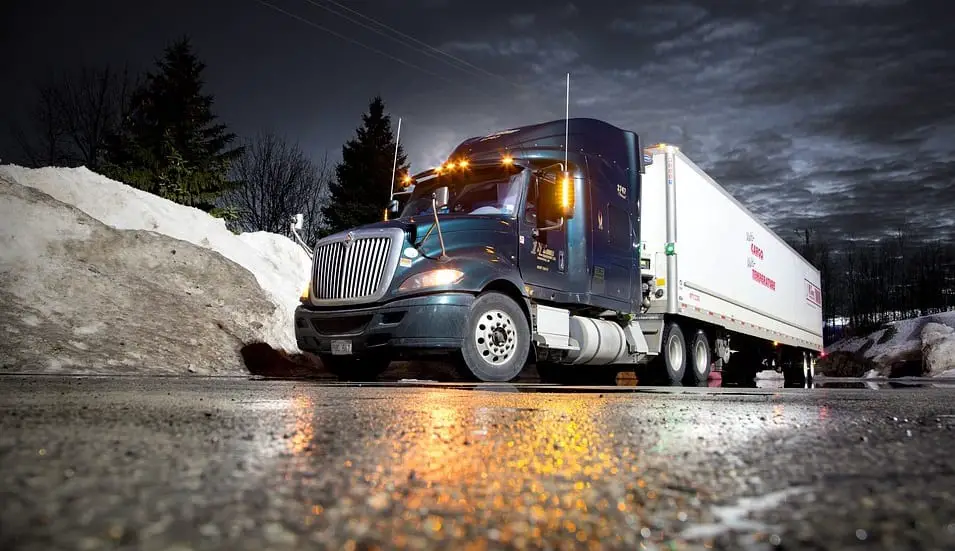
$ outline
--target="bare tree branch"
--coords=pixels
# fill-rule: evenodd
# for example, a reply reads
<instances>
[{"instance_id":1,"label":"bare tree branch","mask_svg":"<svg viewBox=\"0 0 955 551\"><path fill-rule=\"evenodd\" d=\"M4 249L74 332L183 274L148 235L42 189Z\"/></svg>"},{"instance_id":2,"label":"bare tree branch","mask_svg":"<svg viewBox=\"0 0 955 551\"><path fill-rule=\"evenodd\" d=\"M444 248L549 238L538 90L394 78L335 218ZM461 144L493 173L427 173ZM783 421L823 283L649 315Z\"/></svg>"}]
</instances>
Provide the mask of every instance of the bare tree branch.
<instances>
[{"instance_id":1,"label":"bare tree branch","mask_svg":"<svg viewBox=\"0 0 955 551\"><path fill-rule=\"evenodd\" d=\"M331 173L326 155L321 162L316 163L309 159L297 143L291 143L271 132L264 132L247 141L245 153L232 166L232 178L241 184L222 199L222 204L238 211L237 228L242 231L266 231L289 236L289 225L293 215L300 213L305 215L305 226L302 235L311 246L317 238L322 224L320 207L327 193Z\"/></svg>"},{"instance_id":2,"label":"bare tree branch","mask_svg":"<svg viewBox=\"0 0 955 551\"><path fill-rule=\"evenodd\" d=\"M127 110L134 82L126 68L118 72L108 66L101 68L82 68L75 72L56 75L37 86L35 106L27 115L26 127L19 123L14 123L12 130L25 160L32 166L62 165L73 166L81 164L95 170L100 164L107 136L118 126Z\"/></svg>"}]
</instances>

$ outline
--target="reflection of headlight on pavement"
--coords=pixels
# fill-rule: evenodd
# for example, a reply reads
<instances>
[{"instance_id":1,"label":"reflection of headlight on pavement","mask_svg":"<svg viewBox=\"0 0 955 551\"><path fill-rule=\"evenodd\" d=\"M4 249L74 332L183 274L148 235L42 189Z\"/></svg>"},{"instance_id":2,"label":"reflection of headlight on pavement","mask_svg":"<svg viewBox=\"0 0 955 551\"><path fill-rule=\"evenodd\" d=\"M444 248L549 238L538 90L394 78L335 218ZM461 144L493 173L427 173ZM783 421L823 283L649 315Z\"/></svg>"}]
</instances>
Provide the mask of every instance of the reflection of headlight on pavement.
<instances>
[{"instance_id":1,"label":"reflection of headlight on pavement","mask_svg":"<svg viewBox=\"0 0 955 551\"><path fill-rule=\"evenodd\" d=\"M439 286L450 285L456 283L462 279L465 274L459 270L453 269L437 269L416 274L405 280L399 287L399 291L408 291Z\"/></svg>"}]
</instances>

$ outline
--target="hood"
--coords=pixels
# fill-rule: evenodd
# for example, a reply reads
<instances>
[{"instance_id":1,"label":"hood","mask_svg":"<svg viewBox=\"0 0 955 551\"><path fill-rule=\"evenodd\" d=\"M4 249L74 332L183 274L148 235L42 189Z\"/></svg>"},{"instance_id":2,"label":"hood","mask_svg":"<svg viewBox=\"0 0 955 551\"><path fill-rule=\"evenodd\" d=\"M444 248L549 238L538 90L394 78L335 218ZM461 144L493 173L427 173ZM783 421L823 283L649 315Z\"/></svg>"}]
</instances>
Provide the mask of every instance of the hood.
<instances>
[{"instance_id":1,"label":"hood","mask_svg":"<svg viewBox=\"0 0 955 551\"><path fill-rule=\"evenodd\" d=\"M457 232L514 232L517 221L496 216L487 216L460 214L443 214L439 216L441 233L445 235ZM421 239L434 224L434 217L426 215L379 222L362 226L361 229L388 228L398 227L404 230L410 242L414 242ZM431 233L436 234L436 229Z\"/></svg>"}]
</instances>

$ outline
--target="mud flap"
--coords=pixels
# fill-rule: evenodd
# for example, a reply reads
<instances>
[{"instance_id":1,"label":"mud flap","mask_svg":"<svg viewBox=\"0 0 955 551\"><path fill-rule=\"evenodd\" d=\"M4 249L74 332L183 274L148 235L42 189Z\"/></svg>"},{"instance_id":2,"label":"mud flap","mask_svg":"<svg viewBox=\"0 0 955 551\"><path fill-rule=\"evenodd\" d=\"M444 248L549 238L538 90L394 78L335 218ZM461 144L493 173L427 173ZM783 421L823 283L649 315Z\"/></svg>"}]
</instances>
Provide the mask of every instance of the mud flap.
<instances>
[{"instance_id":1,"label":"mud flap","mask_svg":"<svg viewBox=\"0 0 955 551\"><path fill-rule=\"evenodd\" d=\"M626 337L630 354L647 354L649 351L649 347L642 330L641 326L635 322L630 322L624 329L624 333Z\"/></svg>"}]
</instances>

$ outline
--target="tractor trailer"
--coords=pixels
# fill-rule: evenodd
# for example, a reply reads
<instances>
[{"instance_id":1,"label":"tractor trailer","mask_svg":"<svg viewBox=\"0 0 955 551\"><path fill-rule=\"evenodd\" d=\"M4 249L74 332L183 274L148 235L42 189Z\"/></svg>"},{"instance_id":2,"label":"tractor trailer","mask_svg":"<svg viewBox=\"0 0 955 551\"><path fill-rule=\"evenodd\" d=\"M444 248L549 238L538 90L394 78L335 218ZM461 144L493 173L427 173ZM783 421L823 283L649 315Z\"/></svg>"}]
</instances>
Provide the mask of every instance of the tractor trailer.
<instances>
[{"instance_id":1,"label":"tractor trailer","mask_svg":"<svg viewBox=\"0 0 955 551\"><path fill-rule=\"evenodd\" d=\"M550 373L572 374L576 381L609 370L644 370L671 383L703 384L713 370L722 371L723 379L752 380L760 369L782 370L787 381L803 382L823 348L820 272L673 145L642 146L639 135L596 119L572 118L515 128L465 140L452 151L445 164L410 177L402 205L392 200L389 219L324 237L314 245L312 274L293 321L299 348L318 355L326 367L344 379L373 379L394 360L448 356L471 378L488 382L512 381L529 362Z\"/></svg>"}]
</instances>

